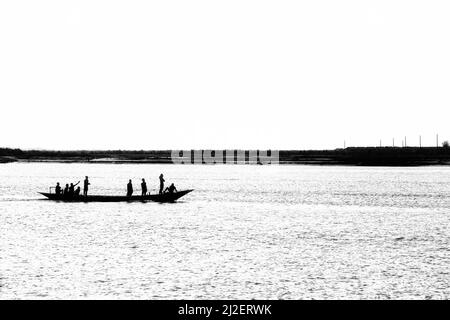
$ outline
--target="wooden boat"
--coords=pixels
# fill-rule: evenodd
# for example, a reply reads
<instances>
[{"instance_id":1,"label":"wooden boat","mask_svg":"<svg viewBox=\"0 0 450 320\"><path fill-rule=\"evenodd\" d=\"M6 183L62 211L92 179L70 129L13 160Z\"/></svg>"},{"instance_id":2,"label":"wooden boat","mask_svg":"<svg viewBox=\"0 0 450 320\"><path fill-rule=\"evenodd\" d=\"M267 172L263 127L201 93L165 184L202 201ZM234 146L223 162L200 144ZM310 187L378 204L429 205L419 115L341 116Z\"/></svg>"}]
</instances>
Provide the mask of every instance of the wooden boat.
<instances>
[{"instance_id":1,"label":"wooden boat","mask_svg":"<svg viewBox=\"0 0 450 320\"><path fill-rule=\"evenodd\" d=\"M70 196L58 195L54 193L47 193L41 192L39 193L48 198L49 200L67 202L145 202L150 201L163 203L170 202L174 202L185 195L193 191L192 189L188 190L185 190L172 193L154 194L147 195L145 196L137 195L129 197L125 196L100 195L76 196Z\"/></svg>"}]
</instances>

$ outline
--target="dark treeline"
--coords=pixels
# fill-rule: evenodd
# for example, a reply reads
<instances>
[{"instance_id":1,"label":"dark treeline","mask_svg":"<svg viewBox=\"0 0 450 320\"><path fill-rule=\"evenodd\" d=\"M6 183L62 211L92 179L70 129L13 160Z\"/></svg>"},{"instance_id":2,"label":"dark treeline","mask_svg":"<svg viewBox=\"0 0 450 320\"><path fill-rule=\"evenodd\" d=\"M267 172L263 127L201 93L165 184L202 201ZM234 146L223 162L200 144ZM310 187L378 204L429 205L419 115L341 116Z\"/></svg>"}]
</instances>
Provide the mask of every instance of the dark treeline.
<instances>
[{"instance_id":1,"label":"dark treeline","mask_svg":"<svg viewBox=\"0 0 450 320\"><path fill-rule=\"evenodd\" d=\"M279 151L279 159L281 164L305 164L328 165L355 165L378 166L406 166L429 165L450 165L450 148L446 147L369 147L350 147L350 148L330 150L283 150ZM94 151L59 151L37 150L25 150L5 148L0 148L0 162L25 161L45 161L68 162L127 163L125 162L152 163L171 163L171 150L152 150L148 151L142 150L134 151L116 150Z\"/></svg>"},{"instance_id":2,"label":"dark treeline","mask_svg":"<svg viewBox=\"0 0 450 320\"><path fill-rule=\"evenodd\" d=\"M5 160L16 160L41 161L89 162L96 159L109 158L113 158L119 161L142 161L151 162L153 161L162 163L170 162L171 150L158 150L150 151L138 150L134 151L114 150L91 151L91 150L60 151L42 150L27 150L4 148L0 148L0 156Z\"/></svg>"},{"instance_id":3,"label":"dark treeline","mask_svg":"<svg viewBox=\"0 0 450 320\"><path fill-rule=\"evenodd\" d=\"M427 165L445 165L450 164L450 148L438 147L350 147L345 149L325 150L312 150L302 151L290 150L280 151L280 162L285 163L322 164L330 165L334 164L339 165L356 165L379 166L404 166Z\"/></svg>"}]
</instances>

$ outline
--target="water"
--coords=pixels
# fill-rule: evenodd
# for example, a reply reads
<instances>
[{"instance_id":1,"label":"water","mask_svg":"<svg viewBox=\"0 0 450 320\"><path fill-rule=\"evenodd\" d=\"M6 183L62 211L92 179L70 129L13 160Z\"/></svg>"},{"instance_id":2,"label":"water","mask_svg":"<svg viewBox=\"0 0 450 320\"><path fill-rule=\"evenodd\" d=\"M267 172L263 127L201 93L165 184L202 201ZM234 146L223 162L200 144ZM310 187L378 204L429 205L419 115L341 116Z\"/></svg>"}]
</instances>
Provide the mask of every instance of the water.
<instances>
[{"instance_id":1,"label":"water","mask_svg":"<svg viewBox=\"0 0 450 320\"><path fill-rule=\"evenodd\" d=\"M59 298L228 299L383 299L450 298L449 280L450 250L449 228L450 198L450 167L388 168L290 166L230 166L63 164L14 163L0 165L0 298ZM126 184L131 177L138 192L140 178L145 177L150 188L158 188L158 177L161 172L180 189L195 188L194 192L183 198L177 204L137 203L59 203L43 200L35 191L45 191L57 181L63 183L81 181L87 174L91 181L91 194L125 194Z\"/></svg>"}]
</instances>

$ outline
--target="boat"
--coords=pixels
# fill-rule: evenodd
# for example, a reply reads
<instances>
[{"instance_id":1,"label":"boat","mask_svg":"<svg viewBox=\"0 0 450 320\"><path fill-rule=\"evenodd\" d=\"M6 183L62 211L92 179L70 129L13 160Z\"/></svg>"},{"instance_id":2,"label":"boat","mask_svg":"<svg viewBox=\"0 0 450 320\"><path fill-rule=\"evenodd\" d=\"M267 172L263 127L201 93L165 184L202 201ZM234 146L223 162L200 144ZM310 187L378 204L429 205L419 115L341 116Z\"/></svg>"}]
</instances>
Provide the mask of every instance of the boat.
<instances>
[{"instance_id":1,"label":"boat","mask_svg":"<svg viewBox=\"0 0 450 320\"><path fill-rule=\"evenodd\" d=\"M193 188L188 190L184 190L172 193L152 194L146 195L144 196L140 195L130 196L132 197L125 196L103 195L91 195L85 196L81 195L68 197L60 194L52 193L38 192L42 195L49 199L49 200L65 202L149 202L147 201L157 202L161 203L174 202L185 195L193 191Z\"/></svg>"}]
</instances>

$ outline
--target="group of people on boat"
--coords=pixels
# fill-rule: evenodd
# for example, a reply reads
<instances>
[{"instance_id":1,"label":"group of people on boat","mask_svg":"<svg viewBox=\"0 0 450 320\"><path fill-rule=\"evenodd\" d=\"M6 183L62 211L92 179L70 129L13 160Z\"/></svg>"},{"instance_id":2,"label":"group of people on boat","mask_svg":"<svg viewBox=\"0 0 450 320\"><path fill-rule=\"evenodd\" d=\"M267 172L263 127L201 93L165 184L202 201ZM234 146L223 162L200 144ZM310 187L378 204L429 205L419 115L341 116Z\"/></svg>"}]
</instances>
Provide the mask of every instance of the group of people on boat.
<instances>
[{"instance_id":1,"label":"group of people on boat","mask_svg":"<svg viewBox=\"0 0 450 320\"><path fill-rule=\"evenodd\" d=\"M57 184L55 188L55 192L57 195L72 196L79 196L81 191L81 189L79 185L75 190L75 188L80 182L79 180L76 184L72 183L68 184L66 184L64 189L63 190L58 181ZM87 196L88 190L88 186L90 185L88 177L86 175L84 182L83 196Z\"/></svg>"},{"instance_id":2,"label":"group of people on boat","mask_svg":"<svg viewBox=\"0 0 450 320\"><path fill-rule=\"evenodd\" d=\"M165 180L163 174L160 174L159 178L160 184L159 194L168 193L166 192L171 193L178 192L176 188L173 183L168 187L164 190L164 184ZM146 197L147 193L147 186L146 182L144 178L142 178L141 187L141 195ZM127 197L131 197L134 191L133 190L132 180L130 179L127 185Z\"/></svg>"},{"instance_id":3,"label":"group of people on boat","mask_svg":"<svg viewBox=\"0 0 450 320\"><path fill-rule=\"evenodd\" d=\"M79 185L75 190L75 187L81 182L79 181L75 184L71 183L66 185L63 190L58 181L54 191L57 195L61 195L67 197L80 196L81 189ZM178 192L176 188L173 183L168 187L164 188L164 184L165 182L163 174L160 174L159 179L160 183L159 194L168 193L172 194L173 193ZM147 185L145 180L143 177L141 184L141 195L145 197L148 193ZM84 182L83 192L83 196L87 196L90 183L88 176L86 176ZM127 185L127 196L131 197L134 191L133 190L132 180L130 179Z\"/></svg>"}]
</instances>

